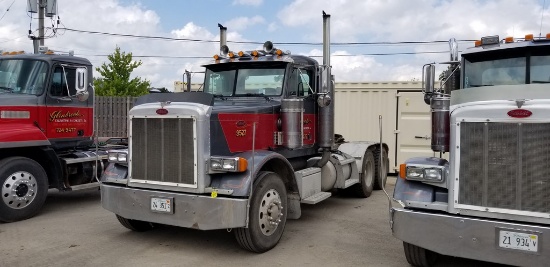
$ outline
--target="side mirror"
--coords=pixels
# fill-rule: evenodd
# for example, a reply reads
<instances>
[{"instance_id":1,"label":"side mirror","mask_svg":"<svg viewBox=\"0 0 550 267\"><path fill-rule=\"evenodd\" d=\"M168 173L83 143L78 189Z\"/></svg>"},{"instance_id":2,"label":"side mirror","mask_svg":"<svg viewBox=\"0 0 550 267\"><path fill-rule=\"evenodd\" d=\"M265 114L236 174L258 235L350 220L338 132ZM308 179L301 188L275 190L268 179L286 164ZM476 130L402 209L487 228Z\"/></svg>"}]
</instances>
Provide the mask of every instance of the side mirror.
<instances>
[{"instance_id":1,"label":"side mirror","mask_svg":"<svg viewBox=\"0 0 550 267\"><path fill-rule=\"evenodd\" d=\"M435 66L432 64L427 64L423 66L423 82L422 80L423 88L425 93L430 94L434 92L435 72Z\"/></svg>"},{"instance_id":2,"label":"side mirror","mask_svg":"<svg viewBox=\"0 0 550 267\"><path fill-rule=\"evenodd\" d=\"M75 87L76 91L76 98L80 101L82 102L87 100L89 96L89 93L87 89L88 84L87 81L87 68L82 68L82 67L76 69Z\"/></svg>"}]
</instances>

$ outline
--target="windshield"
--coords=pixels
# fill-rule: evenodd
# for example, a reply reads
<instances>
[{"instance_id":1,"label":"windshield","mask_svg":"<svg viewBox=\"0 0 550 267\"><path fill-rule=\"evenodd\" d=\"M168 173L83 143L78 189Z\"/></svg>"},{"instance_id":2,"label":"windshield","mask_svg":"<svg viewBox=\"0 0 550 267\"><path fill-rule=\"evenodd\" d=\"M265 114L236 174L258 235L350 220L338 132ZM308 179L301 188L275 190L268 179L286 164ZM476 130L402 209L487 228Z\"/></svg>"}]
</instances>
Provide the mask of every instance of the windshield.
<instances>
[{"instance_id":1,"label":"windshield","mask_svg":"<svg viewBox=\"0 0 550 267\"><path fill-rule=\"evenodd\" d=\"M547 52L533 51L529 51L525 50L520 53L514 53L513 55L505 55L506 51L502 51L502 53L490 55L473 55L464 59L464 74L463 87L467 88L483 86L508 85L513 85L537 83L550 83L550 57ZM507 56L507 58L502 58L503 56ZM527 56L532 53L534 55Z\"/></svg>"},{"instance_id":2,"label":"windshield","mask_svg":"<svg viewBox=\"0 0 550 267\"><path fill-rule=\"evenodd\" d=\"M220 96L276 96L281 95L285 68L249 68L249 69L217 70L206 69L204 93L205 92Z\"/></svg>"},{"instance_id":3,"label":"windshield","mask_svg":"<svg viewBox=\"0 0 550 267\"><path fill-rule=\"evenodd\" d=\"M0 62L0 93L30 94L35 95L39 95L43 93L45 86L45 81L47 74L47 65L45 62L36 60L8 59L2 59Z\"/></svg>"}]
</instances>

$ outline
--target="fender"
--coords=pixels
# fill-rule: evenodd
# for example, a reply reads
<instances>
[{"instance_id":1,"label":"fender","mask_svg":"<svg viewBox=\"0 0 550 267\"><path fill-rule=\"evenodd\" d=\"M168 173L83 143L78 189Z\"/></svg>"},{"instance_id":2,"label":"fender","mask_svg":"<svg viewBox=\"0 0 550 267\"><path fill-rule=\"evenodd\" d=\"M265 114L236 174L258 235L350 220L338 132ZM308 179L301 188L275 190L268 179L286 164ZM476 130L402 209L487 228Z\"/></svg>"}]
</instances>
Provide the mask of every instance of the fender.
<instances>
[{"instance_id":1,"label":"fender","mask_svg":"<svg viewBox=\"0 0 550 267\"><path fill-rule=\"evenodd\" d=\"M250 187L254 180L267 163L275 159L280 164L274 169L270 169L268 170L286 173L282 177L284 182L290 182L292 187L296 183L293 169L289 161L282 155L276 152L264 150L256 150L255 153L250 152L245 152L233 155L247 159L248 163L248 167L247 171L240 173L227 173L212 175L212 179L211 186L215 188L222 189L233 190L232 196L241 196L245 197L250 195Z\"/></svg>"},{"instance_id":2,"label":"fender","mask_svg":"<svg viewBox=\"0 0 550 267\"><path fill-rule=\"evenodd\" d=\"M5 124L0 127L0 148L22 147L37 146L47 146L51 145L50 141L40 129L34 125L26 124Z\"/></svg>"},{"instance_id":3,"label":"fender","mask_svg":"<svg viewBox=\"0 0 550 267\"><path fill-rule=\"evenodd\" d=\"M339 151L343 152L352 156L356 159L356 163L359 173L363 172L362 168L363 166L362 162L366 151L368 149L371 147L379 147L380 143L379 142L365 141L353 141L341 144L338 148ZM381 144L388 152L388 146L384 143Z\"/></svg>"}]
</instances>

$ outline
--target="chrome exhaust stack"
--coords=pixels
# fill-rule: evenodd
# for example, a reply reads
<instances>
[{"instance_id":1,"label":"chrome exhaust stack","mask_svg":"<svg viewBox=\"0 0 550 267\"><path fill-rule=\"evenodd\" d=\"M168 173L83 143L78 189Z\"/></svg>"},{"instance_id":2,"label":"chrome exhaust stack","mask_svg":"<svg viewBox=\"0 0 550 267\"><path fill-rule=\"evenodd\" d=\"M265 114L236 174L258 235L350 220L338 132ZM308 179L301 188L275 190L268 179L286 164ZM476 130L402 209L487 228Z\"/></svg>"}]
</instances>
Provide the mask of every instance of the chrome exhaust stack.
<instances>
[{"instance_id":1,"label":"chrome exhaust stack","mask_svg":"<svg viewBox=\"0 0 550 267\"><path fill-rule=\"evenodd\" d=\"M222 50L222 47L226 46L227 47L227 28L222 25L218 23L218 27L220 28L220 50Z\"/></svg>"},{"instance_id":2,"label":"chrome exhaust stack","mask_svg":"<svg viewBox=\"0 0 550 267\"><path fill-rule=\"evenodd\" d=\"M334 143L334 104L332 100L334 97L334 78L331 74L330 55L330 15L323 12L323 66L321 66L321 72L320 91L318 95L317 102L320 107L319 114L319 145L323 151L323 156L316 165L320 167L326 164L330 156Z\"/></svg>"}]
</instances>

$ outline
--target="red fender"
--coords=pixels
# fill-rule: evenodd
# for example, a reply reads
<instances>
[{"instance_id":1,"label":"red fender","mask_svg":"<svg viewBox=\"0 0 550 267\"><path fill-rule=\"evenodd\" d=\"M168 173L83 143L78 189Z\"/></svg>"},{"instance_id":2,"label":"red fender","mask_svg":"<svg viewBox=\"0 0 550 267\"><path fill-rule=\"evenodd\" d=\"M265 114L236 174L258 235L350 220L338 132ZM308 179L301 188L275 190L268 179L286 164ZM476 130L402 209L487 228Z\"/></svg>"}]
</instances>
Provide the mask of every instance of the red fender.
<instances>
[{"instance_id":1,"label":"red fender","mask_svg":"<svg viewBox=\"0 0 550 267\"><path fill-rule=\"evenodd\" d=\"M35 146L40 145L51 145L48 139L45 135L39 128L34 125L26 124L4 124L0 129L0 148L15 147Z\"/></svg>"}]
</instances>

